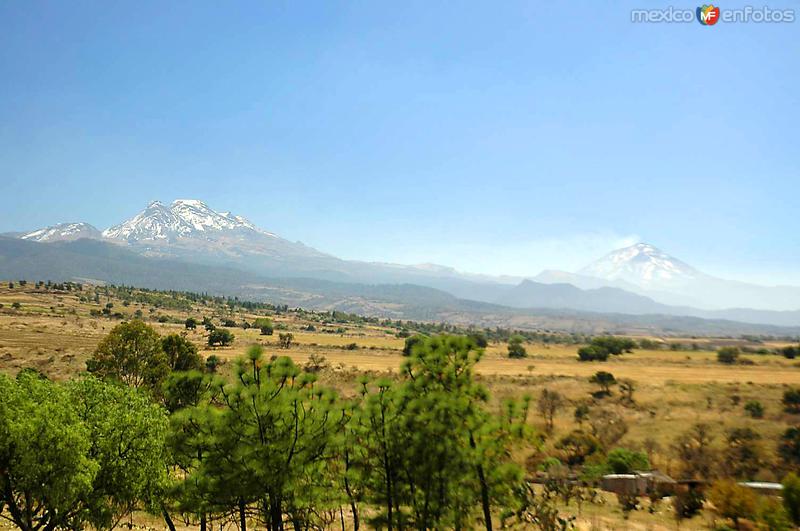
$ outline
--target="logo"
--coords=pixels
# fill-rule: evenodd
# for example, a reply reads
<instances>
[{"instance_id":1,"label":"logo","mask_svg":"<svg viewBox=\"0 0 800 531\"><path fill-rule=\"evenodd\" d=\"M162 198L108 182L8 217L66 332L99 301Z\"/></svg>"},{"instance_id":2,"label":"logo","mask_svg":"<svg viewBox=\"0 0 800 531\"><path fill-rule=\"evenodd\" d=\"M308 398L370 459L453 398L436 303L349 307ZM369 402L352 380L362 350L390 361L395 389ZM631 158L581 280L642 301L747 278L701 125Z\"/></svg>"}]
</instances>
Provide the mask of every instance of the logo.
<instances>
[{"instance_id":1,"label":"logo","mask_svg":"<svg viewBox=\"0 0 800 531\"><path fill-rule=\"evenodd\" d=\"M700 24L708 26L716 24L719 20L720 16L720 8L712 5L704 5L697 8L696 11L696 15L697 19Z\"/></svg>"}]
</instances>

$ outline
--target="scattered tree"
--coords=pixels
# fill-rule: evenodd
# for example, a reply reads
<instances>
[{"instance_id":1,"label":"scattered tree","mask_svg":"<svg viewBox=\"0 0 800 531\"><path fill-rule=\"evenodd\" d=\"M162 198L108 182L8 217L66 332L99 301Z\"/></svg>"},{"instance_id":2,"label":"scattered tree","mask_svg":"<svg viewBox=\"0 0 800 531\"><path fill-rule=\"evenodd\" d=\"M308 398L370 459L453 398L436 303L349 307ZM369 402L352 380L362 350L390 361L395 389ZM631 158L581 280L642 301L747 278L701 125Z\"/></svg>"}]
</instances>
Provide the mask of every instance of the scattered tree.
<instances>
[{"instance_id":1,"label":"scattered tree","mask_svg":"<svg viewBox=\"0 0 800 531\"><path fill-rule=\"evenodd\" d=\"M234 340L234 336L229 330L223 329L214 329L209 332L208 341L208 345L213 347L217 345L222 346L227 346L231 344Z\"/></svg>"},{"instance_id":2,"label":"scattered tree","mask_svg":"<svg viewBox=\"0 0 800 531\"><path fill-rule=\"evenodd\" d=\"M708 498L712 503L717 513L722 517L731 519L735 527L739 530L739 519L749 519L755 517L757 508L757 498L753 491L746 487L738 485L735 481L724 479L726 480L719 480L713 483L708 493Z\"/></svg>"},{"instance_id":3,"label":"scattered tree","mask_svg":"<svg viewBox=\"0 0 800 531\"><path fill-rule=\"evenodd\" d=\"M280 348L286 349L290 349L294 337L292 333L279 333L279 344Z\"/></svg>"},{"instance_id":4,"label":"scattered tree","mask_svg":"<svg viewBox=\"0 0 800 531\"><path fill-rule=\"evenodd\" d=\"M754 478L765 463L764 453L760 443L762 437L750 427L731 428L726 434L726 446L723 457L723 465L729 477L746 480Z\"/></svg>"},{"instance_id":5,"label":"scattered tree","mask_svg":"<svg viewBox=\"0 0 800 531\"><path fill-rule=\"evenodd\" d=\"M415 335L406 338L404 342L404 347L402 351L403 356L407 357L411 355L416 347L424 343L426 337L419 335Z\"/></svg>"},{"instance_id":6,"label":"scattered tree","mask_svg":"<svg viewBox=\"0 0 800 531\"><path fill-rule=\"evenodd\" d=\"M728 364L733 364L737 362L739 358L740 354L740 350L735 347L721 347L717 352L717 359L719 363Z\"/></svg>"},{"instance_id":7,"label":"scattered tree","mask_svg":"<svg viewBox=\"0 0 800 531\"><path fill-rule=\"evenodd\" d=\"M177 334L172 334L165 337L161 340L163 350L167 357L167 361L172 371L180 371L201 370L203 366L203 361L196 346L184 337Z\"/></svg>"},{"instance_id":8,"label":"scattered tree","mask_svg":"<svg viewBox=\"0 0 800 531\"><path fill-rule=\"evenodd\" d=\"M161 383L168 373L170 368L158 334L153 328L138 320L116 325L100 343L87 363L87 371L101 378L116 380L133 387L143 387L155 392L159 391Z\"/></svg>"},{"instance_id":9,"label":"scattered tree","mask_svg":"<svg viewBox=\"0 0 800 531\"><path fill-rule=\"evenodd\" d=\"M616 383L616 379L612 373L604 371L598 371L590 378L590 382L598 385L601 389L600 393L607 396L611 394L610 387Z\"/></svg>"},{"instance_id":10,"label":"scattered tree","mask_svg":"<svg viewBox=\"0 0 800 531\"><path fill-rule=\"evenodd\" d=\"M519 335L515 335L510 338L508 342L508 357L518 359L527 357L527 352L524 345L525 338Z\"/></svg>"},{"instance_id":11,"label":"scattered tree","mask_svg":"<svg viewBox=\"0 0 800 531\"><path fill-rule=\"evenodd\" d=\"M538 403L538 409L545 423L547 433L551 435L554 425L554 417L558 411L563 407L564 401L561 395L556 391L552 391L546 388L541 391Z\"/></svg>"}]
</instances>

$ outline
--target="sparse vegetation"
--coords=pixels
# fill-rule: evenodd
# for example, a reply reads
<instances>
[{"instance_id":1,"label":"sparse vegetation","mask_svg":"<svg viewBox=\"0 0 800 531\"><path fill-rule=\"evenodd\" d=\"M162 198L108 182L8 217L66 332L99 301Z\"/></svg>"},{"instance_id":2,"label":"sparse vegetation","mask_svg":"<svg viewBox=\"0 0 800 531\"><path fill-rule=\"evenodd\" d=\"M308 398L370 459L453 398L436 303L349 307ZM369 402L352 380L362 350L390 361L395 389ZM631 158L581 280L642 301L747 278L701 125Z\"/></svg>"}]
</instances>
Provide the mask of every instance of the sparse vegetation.
<instances>
[{"instance_id":1,"label":"sparse vegetation","mask_svg":"<svg viewBox=\"0 0 800 531\"><path fill-rule=\"evenodd\" d=\"M740 354L740 350L735 347L722 347L717 352L717 358L718 362L725 364L732 364L736 363L739 359Z\"/></svg>"}]
</instances>

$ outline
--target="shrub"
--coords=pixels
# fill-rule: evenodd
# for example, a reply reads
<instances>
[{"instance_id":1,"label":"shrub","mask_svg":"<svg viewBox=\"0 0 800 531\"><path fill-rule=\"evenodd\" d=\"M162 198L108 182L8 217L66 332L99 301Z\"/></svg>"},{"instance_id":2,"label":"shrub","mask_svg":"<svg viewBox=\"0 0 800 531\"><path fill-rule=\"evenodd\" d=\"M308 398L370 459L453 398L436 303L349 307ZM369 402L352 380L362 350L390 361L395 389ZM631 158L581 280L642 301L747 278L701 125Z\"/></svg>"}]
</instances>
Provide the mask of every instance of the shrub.
<instances>
[{"instance_id":1,"label":"shrub","mask_svg":"<svg viewBox=\"0 0 800 531\"><path fill-rule=\"evenodd\" d=\"M733 364L737 362L740 354L740 350L735 347L721 347L717 352L717 359L719 363L728 364Z\"/></svg>"},{"instance_id":2,"label":"shrub","mask_svg":"<svg viewBox=\"0 0 800 531\"><path fill-rule=\"evenodd\" d=\"M579 430L575 430L559 440L555 447L562 452L563 459L568 465L573 466L582 465L588 457L600 450L601 445L598 439L592 435Z\"/></svg>"},{"instance_id":3,"label":"shrub","mask_svg":"<svg viewBox=\"0 0 800 531\"><path fill-rule=\"evenodd\" d=\"M631 473L638 470L641 471L650 469L650 464L647 455L641 452L637 452L622 448L616 448L609 453L605 461L610 472L618 474L622 474Z\"/></svg>"},{"instance_id":4,"label":"shrub","mask_svg":"<svg viewBox=\"0 0 800 531\"><path fill-rule=\"evenodd\" d=\"M782 402L784 406L784 409L787 413L796 414L800 413L800 389L789 389L784 392Z\"/></svg>"},{"instance_id":5,"label":"shrub","mask_svg":"<svg viewBox=\"0 0 800 531\"><path fill-rule=\"evenodd\" d=\"M288 349L290 348L294 337L292 333L279 333L279 345L281 348Z\"/></svg>"},{"instance_id":6,"label":"shrub","mask_svg":"<svg viewBox=\"0 0 800 531\"><path fill-rule=\"evenodd\" d=\"M488 345L488 340L486 336L483 332L473 332L475 333L470 333L468 337L474 342L477 347L482 348L486 348Z\"/></svg>"},{"instance_id":7,"label":"shrub","mask_svg":"<svg viewBox=\"0 0 800 531\"><path fill-rule=\"evenodd\" d=\"M206 359L205 368L210 373L215 373L218 367L221 363L220 359L217 355L213 354Z\"/></svg>"},{"instance_id":8,"label":"shrub","mask_svg":"<svg viewBox=\"0 0 800 531\"><path fill-rule=\"evenodd\" d=\"M403 356L410 356L415 348L419 345L423 344L425 339L424 336L416 335L405 338L404 347L402 351Z\"/></svg>"},{"instance_id":9,"label":"shrub","mask_svg":"<svg viewBox=\"0 0 800 531\"><path fill-rule=\"evenodd\" d=\"M800 346L788 346L781 349L780 352L785 358L789 359L793 359L800 355Z\"/></svg>"},{"instance_id":10,"label":"shrub","mask_svg":"<svg viewBox=\"0 0 800 531\"><path fill-rule=\"evenodd\" d=\"M687 489L679 488L673 497L673 506L675 514L677 520L691 518L699 513L703 507L703 503L705 499L704 495L700 489L691 487Z\"/></svg>"},{"instance_id":11,"label":"shrub","mask_svg":"<svg viewBox=\"0 0 800 531\"><path fill-rule=\"evenodd\" d=\"M230 331L223 329L214 329L209 332L208 343L209 346L213 346L217 345L224 346L230 345L234 339L234 335Z\"/></svg>"},{"instance_id":12,"label":"shrub","mask_svg":"<svg viewBox=\"0 0 800 531\"><path fill-rule=\"evenodd\" d=\"M593 345L589 345L578 349L578 357L579 361L605 361L608 359L609 355L608 351L602 348Z\"/></svg>"},{"instance_id":13,"label":"shrub","mask_svg":"<svg viewBox=\"0 0 800 531\"><path fill-rule=\"evenodd\" d=\"M515 335L510 338L508 342L508 357L511 358L518 359L527 357L527 352L523 344L524 340L523 336Z\"/></svg>"},{"instance_id":14,"label":"shrub","mask_svg":"<svg viewBox=\"0 0 800 531\"><path fill-rule=\"evenodd\" d=\"M800 464L800 427L795 426L787 429L782 435L778 445L778 452L781 458L787 466L794 467Z\"/></svg>"},{"instance_id":15,"label":"shrub","mask_svg":"<svg viewBox=\"0 0 800 531\"><path fill-rule=\"evenodd\" d=\"M185 329L189 330L193 330L196 329L197 323L195 319L190 317L185 320Z\"/></svg>"},{"instance_id":16,"label":"shrub","mask_svg":"<svg viewBox=\"0 0 800 531\"><path fill-rule=\"evenodd\" d=\"M329 365L325 357L319 354L312 353L303 368L307 372L316 373L328 367Z\"/></svg>"},{"instance_id":17,"label":"shrub","mask_svg":"<svg viewBox=\"0 0 800 531\"><path fill-rule=\"evenodd\" d=\"M611 355L619 355L625 352L631 352L636 347L636 343L630 338L607 336L600 336L592 339L591 345L604 349Z\"/></svg>"},{"instance_id":18,"label":"shrub","mask_svg":"<svg viewBox=\"0 0 800 531\"><path fill-rule=\"evenodd\" d=\"M758 419L763 418L764 412L764 407L758 400L752 400L754 401L749 401L745 404L744 409L752 418L756 418Z\"/></svg>"},{"instance_id":19,"label":"shrub","mask_svg":"<svg viewBox=\"0 0 800 531\"><path fill-rule=\"evenodd\" d=\"M793 472L787 475L782 482L783 486L783 490L782 495L784 507L792 521L796 524L800 526L800 478Z\"/></svg>"},{"instance_id":20,"label":"shrub","mask_svg":"<svg viewBox=\"0 0 800 531\"><path fill-rule=\"evenodd\" d=\"M722 517L731 519L737 528L740 519L750 519L755 517L757 512L758 500L756 495L753 491L746 487L739 485L734 481L725 479L727 480L719 480L713 483L708 493L708 498L713 504L717 513Z\"/></svg>"},{"instance_id":21,"label":"shrub","mask_svg":"<svg viewBox=\"0 0 800 531\"><path fill-rule=\"evenodd\" d=\"M271 336L274 332L274 326L272 320L268 318L258 318L253 321L252 327L259 329L261 335Z\"/></svg>"},{"instance_id":22,"label":"shrub","mask_svg":"<svg viewBox=\"0 0 800 531\"><path fill-rule=\"evenodd\" d=\"M598 371L590 378L590 382L596 384L601 387L601 392L606 395L611 395L610 386L616 383L616 379L612 373L604 371Z\"/></svg>"}]
</instances>

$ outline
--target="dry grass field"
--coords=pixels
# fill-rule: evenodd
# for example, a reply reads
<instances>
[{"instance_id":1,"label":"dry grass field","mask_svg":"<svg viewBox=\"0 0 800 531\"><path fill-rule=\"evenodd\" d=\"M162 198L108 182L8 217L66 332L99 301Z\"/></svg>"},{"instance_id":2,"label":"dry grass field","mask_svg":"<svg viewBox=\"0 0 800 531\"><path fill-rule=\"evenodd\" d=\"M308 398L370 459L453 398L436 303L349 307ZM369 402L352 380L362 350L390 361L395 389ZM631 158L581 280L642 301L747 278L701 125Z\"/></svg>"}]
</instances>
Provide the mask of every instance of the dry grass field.
<instances>
[{"instance_id":1,"label":"dry grass field","mask_svg":"<svg viewBox=\"0 0 800 531\"><path fill-rule=\"evenodd\" d=\"M477 368L478 376L490 390L495 400L531 395L535 399L544 388L560 392L568 403L556 413L554 433L544 439L540 455L520 457L532 463L554 449L555 441L578 426L573 414L577 403L613 412L627 425L627 431L616 445L649 452L652 464L669 475L677 469L672 447L677 436L699 421L712 425L720 446L726 429L736 426L751 426L761 435L765 455L775 460L775 446L781 432L799 420L783 412L781 396L789 386L800 386L800 365L777 355L746 354L746 364L720 365L713 351L636 350L601 363L576 361L576 345L526 344L527 359L509 360L504 343L491 343ZM365 373L376 374L397 372L402 363L404 339L396 337L396 329L373 325L348 323L322 326L291 313L271 316L278 329L273 336L260 335L259 329L232 329L236 339L231 347L207 348L206 333L201 326L190 332L181 323L189 316L252 322L259 314L198 306L180 311L104 297L90 302L79 292L47 292L28 286L11 289L4 282L0 290L0 371L12 374L26 367L33 367L56 379L66 379L81 373L96 344L120 321L96 314L109 303L125 317L133 317L137 309L160 334L183 333L200 347L203 356L215 355L223 359L223 368L254 343L264 344L268 354L288 355L300 365L323 358L327 368L320 373L323 381L346 394L354 392L356 376ZM605 505L584 504L578 521L583 529L675 529L671 508L665 502L652 513L639 509L624 520L613 495L604 495ZM599 398L592 393L598 389L588 379L598 370L610 371L618 379L634 381L634 402L624 401L616 387L611 396ZM742 405L756 399L766 408L762 419L750 418ZM712 513L707 513L681 525L683 529L706 528ZM289 350L278 347L278 333L288 331L295 336ZM780 480L766 466L755 480ZM543 423L533 407L529 421L543 431ZM775 348L784 344L767 342L752 346ZM709 339L687 338L687 342L702 344ZM573 504L564 510L577 515L578 509ZM740 340L716 340L715 344L725 341L742 344ZM307 331L310 324L316 324L316 331Z\"/></svg>"}]
</instances>

